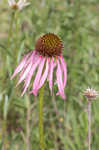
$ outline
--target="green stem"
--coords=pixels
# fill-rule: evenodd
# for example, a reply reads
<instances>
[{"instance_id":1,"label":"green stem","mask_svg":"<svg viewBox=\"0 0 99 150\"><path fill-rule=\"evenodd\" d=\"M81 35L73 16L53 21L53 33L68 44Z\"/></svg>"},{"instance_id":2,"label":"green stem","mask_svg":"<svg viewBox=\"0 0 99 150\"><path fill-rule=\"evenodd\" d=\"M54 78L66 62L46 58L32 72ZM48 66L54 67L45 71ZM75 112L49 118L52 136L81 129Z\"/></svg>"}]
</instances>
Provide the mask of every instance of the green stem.
<instances>
[{"instance_id":1,"label":"green stem","mask_svg":"<svg viewBox=\"0 0 99 150\"><path fill-rule=\"evenodd\" d=\"M40 144L41 150L44 150L45 148L44 138L43 129L43 104L44 90L44 85L43 85L40 90L39 103L39 128L40 140Z\"/></svg>"},{"instance_id":2,"label":"green stem","mask_svg":"<svg viewBox=\"0 0 99 150\"><path fill-rule=\"evenodd\" d=\"M4 46L4 49L7 49L8 54L10 54L10 55L13 60L13 55L11 51L11 41L13 32L11 31L13 31L13 27L15 15L15 12L12 12L10 18L9 27L8 34L8 38L7 47L5 48ZM9 62L7 62L7 58L9 58L6 56L10 56L6 54L5 56L4 54L4 58L5 61L6 60L5 62L4 60L4 64L4 67L5 65L3 72L6 74L7 73L7 67L8 69L7 64ZM7 76L5 74L5 77ZM3 79L6 80L5 78Z\"/></svg>"},{"instance_id":3,"label":"green stem","mask_svg":"<svg viewBox=\"0 0 99 150\"><path fill-rule=\"evenodd\" d=\"M30 116L31 112L30 103L29 106L27 108L26 121L26 150L30 150Z\"/></svg>"},{"instance_id":4,"label":"green stem","mask_svg":"<svg viewBox=\"0 0 99 150\"><path fill-rule=\"evenodd\" d=\"M88 99L88 150L91 150L91 101L92 100Z\"/></svg>"},{"instance_id":5,"label":"green stem","mask_svg":"<svg viewBox=\"0 0 99 150\"><path fill-rule=\"evenodd\" d=\"M1 149L5 150L9 149L7 148L8 144L8 139L7 126L7 121L8 120L4 119L3 124L3 148Z\"/></svg>"},{"instance_id":6,"label":"green stem","mask_svg":"<svg viewBox=\"0 0 99 150\"><path fill-rule=\"evenodd\" d=\"M12 12L11 20L9 29L8 38L8 50L10 47L10 43L12 36L13 25L15 16L15 12Z\"/></svg>"},{"instance_id":7,"label":"green stem","mask_svg":"<svg viewBox=\"0 0 99 150\"><path fill-rule=\"evenodd\" d=\"M15 45L14 50L14 54L16 62L17 64L17 58L18 44L18 12L16 10L15 17L15 37L14 41Z\"/></svg>"}]
</instances>

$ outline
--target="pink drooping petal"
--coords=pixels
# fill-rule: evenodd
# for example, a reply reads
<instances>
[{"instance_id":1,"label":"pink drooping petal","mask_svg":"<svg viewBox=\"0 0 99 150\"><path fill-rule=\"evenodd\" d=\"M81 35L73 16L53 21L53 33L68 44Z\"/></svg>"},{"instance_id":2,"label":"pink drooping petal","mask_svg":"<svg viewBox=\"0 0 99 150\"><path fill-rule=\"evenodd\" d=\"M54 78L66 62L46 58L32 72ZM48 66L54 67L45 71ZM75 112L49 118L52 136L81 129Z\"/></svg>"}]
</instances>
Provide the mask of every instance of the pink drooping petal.
<instances>
[{"instance_id":1,"label":"pink drooping petal","mask_svg":"<svg viewBox=\"0 0 99 150\"><path fill-rule=\"evenodd\" d=\"M64 83L63 81L64 88L66 86L67 78L67 67L65 62L62 56L60 57L62 69L64 74Z\"/></svg>"},{"instance_id":2,"label":"pink drooping petal","mask_svg":"<svg viewBox=\"0 0 99 150\"><path fill-rule=\"evenodd\" d=\"M37 61L37 56L35 55L35 51L32 51L31 55L29 57L26 61L26 63L25 63L23 68L19 76L19 78L23 78L22 77L25 71L31 62L33 65L36 58ZM35 58L35 59L34 60L34 58Z\"/></svg>"},{"instance_id":3,"label":"pink drooping petal","mask_svg":"<svg viewBox=\"0 0 99 150\"><path fill-rule=\"evenodd\" d=\"M62 72L61 67L59 63L59 60L57 60L57 65L58 65L56 73L57 81L59 93L58 91L57 95L61 95L64 100L66 98L64 92L64 87L62 79Z\"/></svg>"},{"instance_id":4,"label":"pink drooping petal","mask_svg":"<svg viewBox=\"0 0 99 150\"><path fill-rule=\"evenodd\" d=\"M15 70L13 74L10 79L12 80L23 68L26 62L26 60L28 56L29 55L25 56L24 57L20 63Z\"/></svg>"},{"instance_id":5,"label":"pink drooping petal","mask_svg":"<svg viewBox=\"0 0 99 150\"><path fill-rule=\"evenodd\" d=\"M38 87L39 83L42 73L45 61L45 58L42 58L42 59L39 66L38 71L35 78L33 85L33 90L29 93L33 93L36 97L37 95Z\"/></svg>"},{"instance_id":6,"label":"pink drooping petal","mask_svg":"<svg viewBox=\"0 0 99 150\"><path fill-rule=\"evenodd\" d=\"M53 79L53 75L54 65L53 58L51 58L50 66L49 79L49 87L51 91L51 95L52 95L52 91Z\"/></svg>"},{"instance_id":7,"label":"pink drooping petal","mask_svg":"<svg viewBox=\"0 0 99 150\"><path fill-rule=\"evenodd\" d=\"M39 90L41 88L47 78L48 74L49 66L49 59L47 59L45 71L42 76L39 83L38 88Z\"/></svg>"},{"instance_id":8,"label":"pink drooping petal","mask_svg":"<svg viewBox=\"0 0 99 150\"><path fill-rule=\"evenodd\" d=\"M23 72L24 72L27 67L30 63L31 61L33 64L34 59L33 61L33 57L35 56L35 51L32 51L27 59L25 65L24 63Z\"/></svg>"},{"instance_id":9,"label":"pink drooping petal","mask_svg":"<svg viewBox=\"0 0 99 150\"><path fill-rule=\"evenodd\" d=\"M40 58L39 57L36 53L36 50L33 50L28 60L27 61L28 64L31 60L32 58L32 63L35 63L36 60Z\"/></svg>"},{"instance_id":10,"label":"pink drooping petal","mask_svg":"<svg viewBox=\"0 0 99 150\"><path fill-rule=\"evenodd\" d=\"M32 62L30 62L30 63L27 67L23 74L21 76L16 86L18 86L26 77L30 70L32 66Z\"/></svg>"},{"instance_id":11,"label":"pink drooping petal","mask_svg":"<svg viewBox=\"0 0 99 150\"><path fill-rule=\"evenodd\" d=\"M28 75L25 81L24 89L21 95L22 96L23 96L27 89L29 85L35 71L41 60L41 56L35 63L34 65L33 63L29 73L28 74Z\"/></svg>"},{"instance_id":12,"label":"pink drooping petal","mask_svg":"<svg viewBox=\"0 0 99 150\"><path fill-rule=\"evenodd\" d=\"M32 51L29 56L30 56L29 59L27 59L22 71L19 76L20 78L20 79L17 84L16 86L18 86L27 76L30 71L31 67L32 67L33 61L35 59L33 59L35 56L35 51Z\"/></svg>"},{"instance_id":13,"label":"pink drooping petal","mask_svg":"<svg viewBox=\"0 0 99 150\"><path fill-rule=\"evenodd\" d=\"M24 57L15 70L13 74L10 79L12 80L23 68L26 63L28 58L31 54L33 52L31 52L26 55Z\"/></svg>"}]
</instances>

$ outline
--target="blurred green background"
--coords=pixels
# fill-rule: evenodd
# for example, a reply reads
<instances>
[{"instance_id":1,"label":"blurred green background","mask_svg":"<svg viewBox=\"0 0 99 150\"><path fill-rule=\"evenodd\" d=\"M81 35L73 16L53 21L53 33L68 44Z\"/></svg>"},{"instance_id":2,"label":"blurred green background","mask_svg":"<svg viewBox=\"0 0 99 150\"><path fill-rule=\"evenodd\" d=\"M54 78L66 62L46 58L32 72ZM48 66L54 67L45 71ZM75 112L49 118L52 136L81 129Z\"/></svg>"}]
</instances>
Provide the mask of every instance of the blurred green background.
<instances>
[{"instance_id":1,"label":"blurred green background","mask_svg":"<svg viewBox=\"0 0 99 150\"><path fill-rule=\"evenodd\" d=\"M31 4L18 13L16 17L12 20L13 14L11 9L8 4L7 0L1 0L0 3L0 150L20 150L29 150L27 145L29 145L31 150L40 150L39 142L38 115L38 96L36 98L32 95L25 94L25 96L21 97L22 85L17 88L15 88L18 78L14 79L14 81L9 80L12 74L14 69L25 53L35 48L35 43L38 38L42 35L49 32L57 34L61 39L63 41L64 47L63 55L66 62L67 62L68 76L68 80L67 85L65 91L67 98L65 102L60 97L55 94L57 90L56 86L54 86L54 93L52 97L50 95L48 84L46 84L46 89L44 103L44 130L46 146L47 150L88 150L88 133L87 101L83 94L83 90L89 87L99 90L99 0L30 0ZM92 150L98 150L99 144L99 103L97 98L92 104ZM11 20L13 24L11 28Z\"/></svg>"}]
</instances>

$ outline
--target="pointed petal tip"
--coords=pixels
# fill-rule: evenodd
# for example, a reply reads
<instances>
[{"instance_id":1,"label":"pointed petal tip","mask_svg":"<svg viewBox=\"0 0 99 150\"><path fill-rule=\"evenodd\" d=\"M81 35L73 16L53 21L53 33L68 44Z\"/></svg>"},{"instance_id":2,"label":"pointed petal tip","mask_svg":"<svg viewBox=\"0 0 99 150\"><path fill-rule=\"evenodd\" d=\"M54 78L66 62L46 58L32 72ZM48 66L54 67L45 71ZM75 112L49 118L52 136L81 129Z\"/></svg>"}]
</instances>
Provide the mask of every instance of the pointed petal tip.
<instances>
[{"instance_id":1,"label":"pointed petal tip","mask_svg":"<svg viewBox=\"0 0 99 150\"><path fill-rule=\"evenodd\" d=\"M20 82L18 82L15 87L16 89L18 87L19 83Z\"/></svg>"},{"instance_id":2,"label":"pointed petal tip","mask_svg":"<svg viewBox=\"0 0 99 150\"><path fill-rule=\"evenodd\" d=\"M57 92L56 95L56 96L60 95L65 101L66 99L66 97L64 93L60 94L62 93Z\"/></svg>"},{"instance_id":3,"label":"pointed petal tip","mask_svg":"<svg viewBox=\"0 0 99 150\"><path fill-rule=\"evenodd\" d=\"M23 94L22 92L21 97L23 97L24 93Z\"/></svg>"},{"instance_id":4,"label":"pointed petal tip","mask_svg":"<svg viewBox=\"0 0 99 150\"><path fill-rule=\"evenodd\" d=\"M11 76L10 79L11 80L14 78Z\"/></svg>"},{"instance_id":5,"label":"pointed petal tip","mask_svg":"<svg viewBox=\"0 0 99 150\"><path fill-rule=\"evenodd\" d=\"M62 100L66 100L66 98L65 94L61 94L61 97L64 99Z\"/></svg>"},{"instance_id":6,"label":"pointed petal tip","mask_svg":"<svg viewBox=\"0 0 99 150\"><path fill-rule=\"evenodd\" d=\"M26 92L26 89L24 89L21 95L22 98L23 96Z\"/></svg>"},{"instance_id":7,"label":"pointed petal tip","mask_svg":"<svg viewBox=\"0 0 99 150\"><path fill-rule=\"evenodd\" d=\"M14 76L15 77L14 73L10 78L10 80L13 80Z\"/></svg>"},{"instance_id":8,"label":"pointed petal tip","mask_svg":"<svg viewBox=\"0 0 99 150\"><path fill-rule=\"evenodd\" d=\"M30 91L29 94L32 94L33 92L34 91Z\"/></svg>"},{"instance_id":9,"label":"pointed petal tip","mask_svg":"<svg viewBox=\"0 0 99 150\"><path fill-rule=\"evenodd\" d=\"M37 96L37 90L33 90L28 93L33 94L35 95L33 96Z\"/></svg>"},{"instance_id":10,"label":"pointed petal tip","mask_svg":"<svg viewBox=\"0 0 99 150\"><path fill-rule=\"evenodd\" d=\"M66 100L66 96L65 95L62 97L65 101Z\"/></svg>"}]
</instances>

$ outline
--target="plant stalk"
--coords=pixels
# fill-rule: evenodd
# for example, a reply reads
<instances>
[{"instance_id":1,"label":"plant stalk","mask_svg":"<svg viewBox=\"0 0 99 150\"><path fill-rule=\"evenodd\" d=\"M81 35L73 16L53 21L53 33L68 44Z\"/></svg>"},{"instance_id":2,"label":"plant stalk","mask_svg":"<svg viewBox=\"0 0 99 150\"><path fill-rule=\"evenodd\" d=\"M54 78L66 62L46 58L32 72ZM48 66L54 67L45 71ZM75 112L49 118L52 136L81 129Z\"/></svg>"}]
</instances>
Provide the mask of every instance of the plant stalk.
<instances>
[{"instance_id":1,"label":"plant stalk","mask_svg":"<svg viewBox=\"0 0 99 150\"><path fill-rule=\"evenodd\" d=\"M8 50L10 48L10 44L12 36L13 26L14 21L15 17L15 12L12 12L11 20L10 23L8 36Z\"/></svg>"},{"instance_id":2,"label":"plant stalk","mask_svg":"<svg viewBox=\"0 0 99 150\"><path fill-rule=\"evenodd\" d=\"M26 150L30 150L30 119L31 111L30 104L27 109L26 120Z\"/></svg>"},{"instance_id":3,"label":"plant stalk","mask_svg":"<svg viewBox=\"0 0 99 150\"><path fill-rule=\"evenodd\" d=\"M18 11L16 11L15 16L15 35L14 44L15 42L14 47L14 54L16 62L17 64L17 58L18 44L18 33L19 29L18 22Z\"/></svg>"},{"instance_id":4,"label":"plant stalk","mask_svg":"<svg viewBox=\"0 0 99 150\"><path fill-rule=\"evenodd\" d=\"M39 101L39 127L40 141L40 146L41 150L45 150L44 136L43 125L43 105L44 91L44 85L43 85L40 90Z\"/></svg>"},{"instance_id":5,"label":"plant stalk","mask_svg":"<svg viewBox=\"0 0 99 150\"><path fill-rule=\"evenodd\" d=\"M92 100L88 99L88 150L91 150L91 101Z\"/></svg>"}]
</instances>

